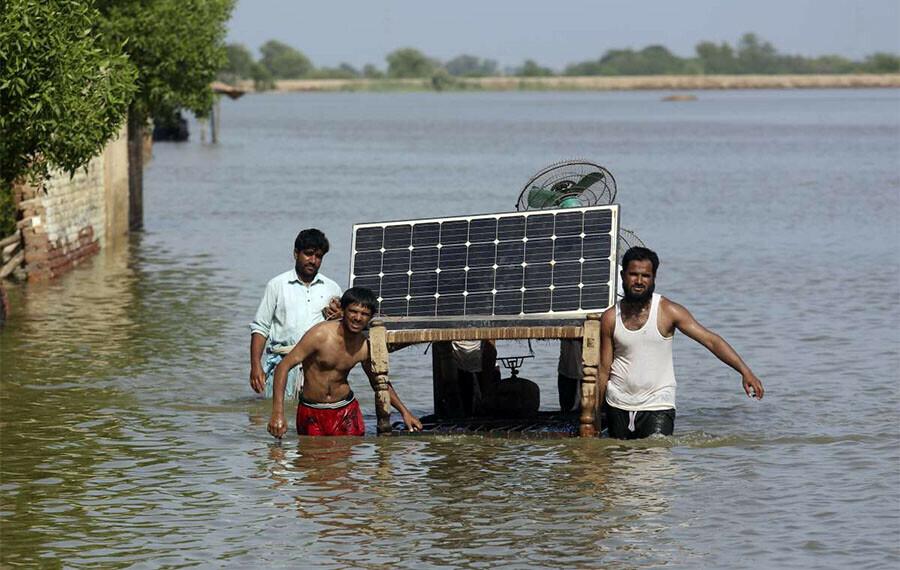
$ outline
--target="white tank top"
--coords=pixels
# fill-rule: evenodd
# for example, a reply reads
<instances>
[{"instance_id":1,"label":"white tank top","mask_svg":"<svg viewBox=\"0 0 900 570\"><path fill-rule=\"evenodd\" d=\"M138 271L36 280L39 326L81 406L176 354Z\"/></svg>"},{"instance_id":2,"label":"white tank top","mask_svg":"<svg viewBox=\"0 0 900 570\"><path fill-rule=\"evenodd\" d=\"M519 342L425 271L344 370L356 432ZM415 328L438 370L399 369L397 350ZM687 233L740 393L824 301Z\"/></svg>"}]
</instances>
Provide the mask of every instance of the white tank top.
<instances>
[{"instance_id":1,"label":"white tank top","mask_svg":"<svg viewBox=\"0 0 900 570\"><path fill-rule=\"evenodd\" d=\"M614 331L614 356L607 389L606 400L611 406L628 411L651 411L675 408L676 382L674 372L672 349L673 337L665 337L660 334L658 326L658 315L661 296L653 293L648 319L642 328L634 331L627 329L621 319L620 303L616 303L616 319Z\"/></svg>"}]
</instances>

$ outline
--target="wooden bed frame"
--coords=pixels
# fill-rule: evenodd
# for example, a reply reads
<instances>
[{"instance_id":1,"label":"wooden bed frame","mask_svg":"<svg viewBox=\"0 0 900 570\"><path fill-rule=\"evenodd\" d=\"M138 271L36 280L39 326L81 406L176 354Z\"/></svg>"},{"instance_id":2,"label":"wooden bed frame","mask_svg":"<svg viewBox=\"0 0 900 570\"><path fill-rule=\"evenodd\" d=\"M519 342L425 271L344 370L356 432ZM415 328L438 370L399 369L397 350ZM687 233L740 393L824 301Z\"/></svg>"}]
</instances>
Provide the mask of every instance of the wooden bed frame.
<instances>
[{"instance_id":1,"label":"wooden bed frame","mask_svg":"<svg viewBox=\"0 0 900 570\"><path fill-rule=\"evenodd\" d=\"M372 363L376 378L373 386L376 396L377 433L382 434L391 432L390 413L390 398L388 390L389 372L389 346L400 344L404 345L416 343L464 340L563 339L583 339L582 361L583 365L583 376L581 384L581 409L579 431L580 437L593 437L598 434L597 417L597 383L600 347L600 313L590 313L581 318L550 320L521 319L477 321L456 320L440 322L416 322L403 319L379 318L371 320L369 337Z\"/></svg>"}]
</instances>

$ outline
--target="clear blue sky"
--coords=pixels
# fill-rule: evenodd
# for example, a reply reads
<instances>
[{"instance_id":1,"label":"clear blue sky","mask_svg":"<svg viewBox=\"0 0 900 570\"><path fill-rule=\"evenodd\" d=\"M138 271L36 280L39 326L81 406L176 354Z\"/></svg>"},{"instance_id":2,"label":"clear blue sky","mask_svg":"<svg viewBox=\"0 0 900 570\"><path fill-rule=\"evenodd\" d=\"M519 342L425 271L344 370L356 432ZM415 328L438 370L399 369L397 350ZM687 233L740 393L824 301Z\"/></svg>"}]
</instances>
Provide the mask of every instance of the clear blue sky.
<instances>
[{"instance_id":1,"label":"clear blue sky","mask_svg":"<svg viewBox=\"0 0 900 570\"><path fill-rule=\"evenodd\" d=\"M323 2L301 2L297 0L239 0L230 23L228 41L242 43L254 51L268 39L277 39L300 49L318 66L334 66L344 61L358 67L370 62L384 68L384 55L399 47L411 46L443 61L464 53L497 60L501 67L518 65L527 58L560 70L567 64L600 57L606 50L660 44L682 56L692 55L695 44L704 40L734 44L743 33L752 31L773 44L780 52L808 56L836 54L858 59L877 51L900 53L900 0L554 0L330 0Z\"/></svg>"}]
</instances>

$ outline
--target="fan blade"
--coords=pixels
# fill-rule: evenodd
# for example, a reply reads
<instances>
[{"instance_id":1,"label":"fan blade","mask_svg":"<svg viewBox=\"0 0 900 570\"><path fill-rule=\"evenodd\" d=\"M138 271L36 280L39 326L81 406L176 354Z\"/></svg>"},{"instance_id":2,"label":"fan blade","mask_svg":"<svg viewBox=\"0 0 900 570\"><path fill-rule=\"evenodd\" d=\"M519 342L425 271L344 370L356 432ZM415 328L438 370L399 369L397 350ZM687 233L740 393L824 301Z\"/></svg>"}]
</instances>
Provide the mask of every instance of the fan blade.
<instances>
[{"instance_id":1,"label":"fan blade","mask_svg":"<svg viewBox=\"0 0 900 570\"><path fill-rule=\"evenodd\" d=\"M582 177L573 187L569 189L569 192L580 192L585 190L594 184L604 179L604 174L598 171L594 171Z\"/></svg>"}]
</instances>

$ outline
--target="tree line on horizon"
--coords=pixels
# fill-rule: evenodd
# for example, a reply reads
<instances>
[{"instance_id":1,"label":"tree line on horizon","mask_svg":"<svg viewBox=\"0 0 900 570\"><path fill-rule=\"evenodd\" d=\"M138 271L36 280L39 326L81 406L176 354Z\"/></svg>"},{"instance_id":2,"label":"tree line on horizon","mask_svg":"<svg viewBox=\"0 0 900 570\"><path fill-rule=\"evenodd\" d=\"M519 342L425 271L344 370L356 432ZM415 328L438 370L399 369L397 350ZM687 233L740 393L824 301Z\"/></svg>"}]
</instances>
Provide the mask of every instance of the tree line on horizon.
<instances>
[{"instance_id":1,"label":"tree line on horizon","mask_svg":"<svg viewBox=\"0 0 900 570\"><path fill-rule=\"evenodd\" d=\"M573 63L558 71L527 58L520 66L501 69L495 60L464 54L443 62L411 47L398 48L386 56L386 67L382 69L371 63L358 68L346 62L336 67L316 67L305 54L284 42L269 40L259 48L260 56L257 60L246 46L236 43L226 46L228 61L219 74L223 81L253 80L257 89L273 88L275 79L352 79L453 78L501 76L528 77L579 76L744 74L823 74L890 73L900 72L900 55L881 52L872 54L859 61L836 55L809 57L779 53L773 45L752 33L745 33L733 47L727 42L716 43L708 41L697 43L694 57L679 57L662 45L652 45L639 49L610 49L597 59Z\"/></svg>"}]
</instances>

